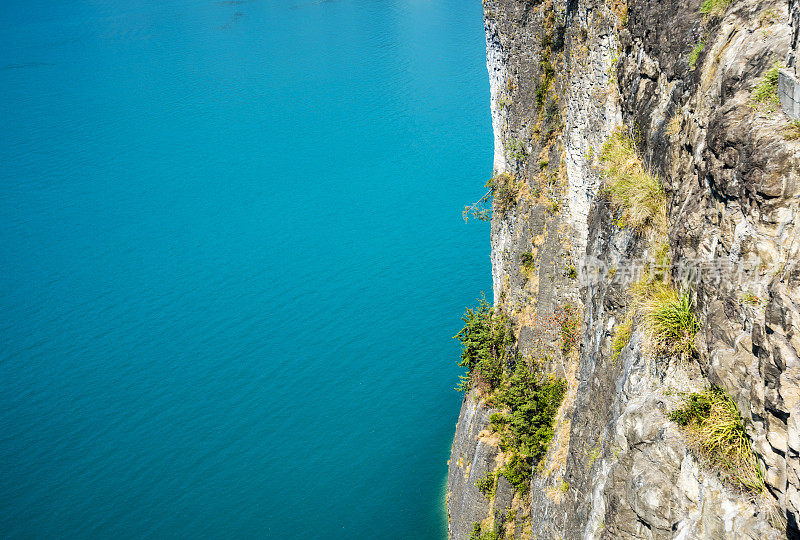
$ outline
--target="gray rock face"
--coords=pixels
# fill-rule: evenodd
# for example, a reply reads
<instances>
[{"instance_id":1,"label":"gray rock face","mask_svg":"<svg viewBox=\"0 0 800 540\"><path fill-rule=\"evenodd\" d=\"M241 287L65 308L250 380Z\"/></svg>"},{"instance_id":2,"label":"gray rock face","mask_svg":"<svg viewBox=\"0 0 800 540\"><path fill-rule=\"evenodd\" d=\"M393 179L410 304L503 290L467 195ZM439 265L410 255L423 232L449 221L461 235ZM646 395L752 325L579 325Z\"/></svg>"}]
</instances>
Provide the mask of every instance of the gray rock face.
<instances>
[{"instance_id":1,"label":"gray rock face","mask_svg":"<svg viewBox=\"0 0 800 540\"><path fill-rule=\"evenodd\" d=\"M789 0L789 18L791 29L790 48L790 52L788 56L787 67L793 68L795 77L800 77L800 67L798 67L798 54L800 54L800 0Z\"/></svg>"},{"instance_id":2,"label":"gray rock face","mask_svg":"<svg viewBox=\"0 0 800 540\"><path fill-rule=\"evenodd\" d=\"M800 119L800 82L790 70L779 70L778 93L782 111L788 116L794 119Z\"/></svg>"},{"instance_id":3,"label":"gray rock face","mask_svg":"<svg viewBox=\"0 0 800 540\"><path fill-rule=\"evenodd\" d=\"M751 91L774 61L788 59L787 73L797 77L800 28L800 2L739 0L706 16L700 13L701 0L559 1L483 0L495 143L495 170L512 173L523 188L514 206L495 209L491 231L495 302L511 319L521 355L535 355L541 346L536 322L567 302L580 307L583 319L580 352L574 359L554 358L546 368L570 380L570 391L557 419L556 436L544 461L534 475L528 498L512 497L506 484L490 502L478 492L473 483L503 460L487 429L490 412L470 393L462 407L450 462L448 505L451 538L468 538L474 523L497 515L497 508L509 506L531 516L529 526L515 528L516 538L800 538L800 247L796 218L800 205L800 141L783 137L790 120L784 113L755 107ZM596 164L603 142L621 125L633 132L645 161L661 179L667 195L668 237L673 280L690 292L701 327L692 359L662 358L649 353L638 320L630 341L615 360L610 350L613 333L630 308L630 287L637 279L630 269L653 249L645 236L619 226L618 215L603 194ZM679 404L681 392L696 391L711 383L724 387L738 405L764 472L767 493L757 501L735 490L694 457L683 436L665 414ZM532 254L534 265L522 266L524 253ZM556 75L547 80L548 63Z\"/></svg>"},{"instance_id":4,"label":"gray rock face","mask_svg":"<svg viewBox=\"0 0 800 540\"><path fill-rule=\"evenodd\" d=\"M483 521L491 507L491 502L476 488L475 483L495 468L495 460L499 449L480 436L481 432L488 429L490 415L496 411L487 407L476 397L475 392L470 392L464 398L456 430L449 464L447 500L449 533L452 538L468 538L473 529L473 523Z\"/></svg>"}]
</instances>

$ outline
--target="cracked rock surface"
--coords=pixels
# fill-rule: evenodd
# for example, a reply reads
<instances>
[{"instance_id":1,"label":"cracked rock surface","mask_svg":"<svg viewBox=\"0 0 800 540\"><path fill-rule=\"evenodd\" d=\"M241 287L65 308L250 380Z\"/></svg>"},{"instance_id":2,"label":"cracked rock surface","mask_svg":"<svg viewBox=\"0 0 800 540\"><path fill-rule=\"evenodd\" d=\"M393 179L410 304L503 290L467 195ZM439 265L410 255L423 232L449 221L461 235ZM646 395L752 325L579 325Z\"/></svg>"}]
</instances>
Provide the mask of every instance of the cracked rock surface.
<instances>
[{"instance_id":1,"label":"cracked rock surface","mask_svg":"<svg viewBox=\"0 0 800 540\"><path fill-rule=\"evenodd\" d=\"M496 172L511 172L524 189L513 207L494 209L491 229L494 300L511 321L519 354L536 355L535 322L567 302L580 307L583 318L579 353L574 364L574 386L561 410L553 442L526 498L514 496L506 482L490 502L473 483L497 467L499 450L488 435L490 410L474 391L465 396L452 449L448 482L448 510L450 538L469 539L473 524L497 516L498 508L519 508L528 521L513 528L515 538L799 538L800 532L800 241L797 224L800 205L800 140L783 136L791 121L783 113L755 104L752 93L766 71L777 62L797 73L800 21L799 0L737 0L705 16L699 0L572 0L566 1L484 0ZM649 353L644 333L635 319L632 337L616 359L611 350L612 333L631 308L630 289L637 277L627 270L653 251L644 235L623 227L603 191L596 158L606 140L620 126L634 134L640 155L664 185L667 202L667 231L672 276L690 295L701 326L692 358L662 357ZM667 413L679 405L681 392L697 391L711 384L724 388L738 406L764 475L766 495L755 498L726 483L694 454ZM568 364L552 362L546 368L558 375L571 373ZM553 65L555 76L547 83L544 59ZM534 263L524 268L521 255L531 253Z\"/></svg>"}]
</instances>

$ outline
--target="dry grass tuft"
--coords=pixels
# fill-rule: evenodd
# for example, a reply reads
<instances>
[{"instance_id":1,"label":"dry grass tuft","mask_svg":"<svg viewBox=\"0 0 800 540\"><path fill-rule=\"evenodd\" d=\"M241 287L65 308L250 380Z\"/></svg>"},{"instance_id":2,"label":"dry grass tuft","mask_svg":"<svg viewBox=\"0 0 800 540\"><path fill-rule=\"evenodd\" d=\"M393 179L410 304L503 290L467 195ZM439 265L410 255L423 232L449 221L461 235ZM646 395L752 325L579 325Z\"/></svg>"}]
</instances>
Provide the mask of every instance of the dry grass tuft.
<instances>
[{"instance_id":1,"label":"dry grass tuft","mask_svg":"<svg viewBox=\"0 0 800 540\"><path fill-rule=\"evenodd\" d=\"M800 120L793 120L787 128L784 129L784 138L787 140L800 140Z\"/></svg>"},{"instance_id":2,"label":"dry grass tuft","mask_svg":"<svg viewBox=\"0 0 800 540\"><path fill-rule=\"evenodd\" d=\"M668 123L666 128L666 132L668 135L673 137L678 135L680 132L681 123L680 122L680 114L675 114Z\"/></svg>"},{"instance_id":3,"label":"dry grass tuft","mask_svg":"<svg viewBox=\"0 0 800 540\"><path fill-rule=\"evenodd\" d=\"M545 491L546 496L552 501L557 504L561 503L565 495L569 489L569 483L562 478L560 476L555 484L546 488Z\"/></svg>"},{"instance_id":4,"label":"dry grass tuft","mask_svg":"<svg viewBox=\"0 0 800 540\"><path fill-rule=\"evenodd\" d=\"M640 230L653 226L662 228L666 225L665 196L660 180L648 172L637 154L633 140L626 133L617 130L604 145L600 157L601 171L606 180L605 186L611 196L613 205L623 209L623 218L626 224Z\"/></svg>"}]
</instances>

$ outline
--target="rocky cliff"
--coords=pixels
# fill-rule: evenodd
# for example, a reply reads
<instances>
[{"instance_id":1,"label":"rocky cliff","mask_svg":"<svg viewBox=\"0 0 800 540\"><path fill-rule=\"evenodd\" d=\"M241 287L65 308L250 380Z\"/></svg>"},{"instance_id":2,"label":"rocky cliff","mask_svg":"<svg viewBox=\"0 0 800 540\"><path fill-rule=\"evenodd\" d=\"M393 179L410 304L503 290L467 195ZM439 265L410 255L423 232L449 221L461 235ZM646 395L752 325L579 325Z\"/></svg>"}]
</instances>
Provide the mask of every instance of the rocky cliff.
<instances>
[{"instance_id":1,"label":"rocky cliff","mask_svg":"<svg viewBox=\"0 0 800 540\"><path fill-rule=\"evenodd\" d=\"M503 472L512 454L490 415L503 407L481 384L473 384L464 399L449 464L448 509L450 538L800 538L800 277L797 214L800 203L800 129L777 99L777 73L797 75L799 8L798 0L566 0L483 0L495 151L491 237L495 305L514 334L503 363L508 373L526 358L541 374L564 380L564 397L552 422L552 437L544 455L535 460L526 490L511 485ZM696 434L675 420L675 411L713 387L738 411L756 467L755 485L745 489L728 463L721 463ZM661 210L639 225L630 216L630 202L609 186L614 171L609 144L615 139L632 142L632 158L663 190ZM684 349L659 347L647 315L648 289L669 286L687 302L698 324ZM566 308L581 314L578 345L568 349L545 326ZM490 492L475 485L488 475L495 479Z\"/></svg>"}]
</instances>

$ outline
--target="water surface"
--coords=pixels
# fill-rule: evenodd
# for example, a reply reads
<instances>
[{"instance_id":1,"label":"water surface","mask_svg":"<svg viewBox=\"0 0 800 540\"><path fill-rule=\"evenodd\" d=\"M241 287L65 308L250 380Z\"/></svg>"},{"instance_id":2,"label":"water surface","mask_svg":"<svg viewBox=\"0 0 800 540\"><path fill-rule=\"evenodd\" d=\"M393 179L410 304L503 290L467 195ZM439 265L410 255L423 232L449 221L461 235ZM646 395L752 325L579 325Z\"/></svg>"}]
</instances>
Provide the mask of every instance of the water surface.
<instances>
[{"instance_id":1,"label":"water surface","mask_svg":"<svg viewBox=\"0 0 800 540\"><path fill-rule=\"evenodd\" d=\"M456 393L458 344L452 341L463 307L490 284L487 227L460 221L462 204L478 198L491 167L491 137L480 3L455 0L222 1L154 0L35 0L5 4L0 15L0 136L0 381L0 535L9 538L257 538L441 538L445 533L442 506L447 457L461 397Z\"/></svg>"}]
</instances>

